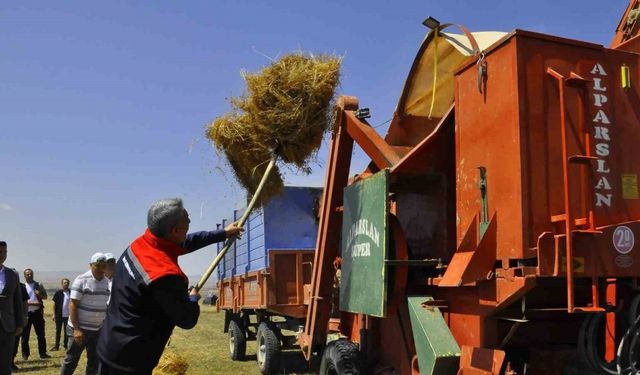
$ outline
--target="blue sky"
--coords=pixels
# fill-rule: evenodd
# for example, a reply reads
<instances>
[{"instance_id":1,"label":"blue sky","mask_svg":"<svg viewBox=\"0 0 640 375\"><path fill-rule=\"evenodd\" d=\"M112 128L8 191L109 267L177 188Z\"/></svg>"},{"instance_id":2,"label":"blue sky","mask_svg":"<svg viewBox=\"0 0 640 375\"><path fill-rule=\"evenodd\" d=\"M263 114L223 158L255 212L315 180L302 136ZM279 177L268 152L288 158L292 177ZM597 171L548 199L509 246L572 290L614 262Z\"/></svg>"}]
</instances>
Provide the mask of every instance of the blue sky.
<instances>
[{"instance_id":1,"label":"blue sky","mask_svg":"<svg viewBox=\"0 0 640 375\"><path fill-rule=\"evenodd\" d=\"M0 238L10 243L7 265L20 269L31 267L38 271L83 270L94 251L121 252L145 227L146 209L157 198L182 196L192 216L191 230L209 229L227 215L244 195L202 134L207 123L228 110L228 96L242 94L244 84L239 73L242 69L253 71L268 63L268 58L296 50L344 54L340 93L358 96L362 106L371 107L374 125L390 119L412 61L426 30L420 23L430 14L441 21L464 24L473 31L526 29L608 45L628 0L521 1L517 0L463 1L240 1L214 0L210 1L67 1L63 2L5 1L0 6ZM199 275L214 256L213 247L182 258L181 263L188 274ZM316 172L310 176L289 175L286 182L297 185L322 185L326 150L323 146ZM355 171L367 164L360 152L355 152Z\"/></svg>"}]
</instances>

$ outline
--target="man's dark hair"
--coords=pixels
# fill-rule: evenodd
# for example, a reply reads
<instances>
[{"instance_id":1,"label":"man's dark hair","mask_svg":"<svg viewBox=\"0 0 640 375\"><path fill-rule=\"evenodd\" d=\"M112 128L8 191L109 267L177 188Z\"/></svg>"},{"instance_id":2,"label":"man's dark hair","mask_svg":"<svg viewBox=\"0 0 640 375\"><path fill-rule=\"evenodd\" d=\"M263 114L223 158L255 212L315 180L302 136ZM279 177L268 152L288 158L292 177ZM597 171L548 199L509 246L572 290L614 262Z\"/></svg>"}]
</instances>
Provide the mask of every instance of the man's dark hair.
<instances>
[{"instance_id":1,"label":"man's dark hair","mask_svg":"<svg viewBox=\"0 0 640 375\"><path fill-rule=\"evenodd\" d=\"M64 282L65 280L70 283L70 280L68 278L65 278L61 279L61 282Z\"/></svg>"},{"instance_id":2,"label":"man's dark hair","mask_svg":"<svg viewBox=\"0 0 640 375\"><path fill-rule=\"evenodd\" d=\"M4 241L0 241L0 246L6 247L7 245L8 244Z\"/></svg>"}]
</instances>

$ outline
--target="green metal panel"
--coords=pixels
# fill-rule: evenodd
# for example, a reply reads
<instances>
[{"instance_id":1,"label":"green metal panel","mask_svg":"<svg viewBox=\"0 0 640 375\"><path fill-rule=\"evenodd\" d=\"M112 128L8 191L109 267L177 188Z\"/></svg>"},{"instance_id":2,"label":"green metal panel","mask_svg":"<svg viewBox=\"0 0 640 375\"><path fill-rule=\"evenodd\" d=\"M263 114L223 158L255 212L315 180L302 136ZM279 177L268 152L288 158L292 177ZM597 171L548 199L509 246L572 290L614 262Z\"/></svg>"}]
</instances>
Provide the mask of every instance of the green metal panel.
<instances>
[{"instance_id":1,"label":"green metal panel","mask_svg":"<svg viewBox=\"0 0 640 375\"><path fill-rule=\"evenodd\" d=\"M425 307L421 304L426 301L433 301L433 298L426 296L415 296L413 297L408 297L408 304L413 335L417 353L420 372L423 375L431 374L444 375L450 374L455 375L458 371L460 356L460 348L451 333L439 309L435 307Z\"/></svg>"},{"instance_id":2,"label":"green metal panel","mask_svg":"<svg viewBox=\"0 0 640 375\"><path fill-rule=\"evenodd\" d=\"M386 299L387 273L384 261L387 255L388 243L387 229L388 225L388 170L382 170L374 175L345 188L344 193L344 206L341 247L342 261L340 292L340 310L382 317L386 316Z\"/></svg>"}]
</instances>

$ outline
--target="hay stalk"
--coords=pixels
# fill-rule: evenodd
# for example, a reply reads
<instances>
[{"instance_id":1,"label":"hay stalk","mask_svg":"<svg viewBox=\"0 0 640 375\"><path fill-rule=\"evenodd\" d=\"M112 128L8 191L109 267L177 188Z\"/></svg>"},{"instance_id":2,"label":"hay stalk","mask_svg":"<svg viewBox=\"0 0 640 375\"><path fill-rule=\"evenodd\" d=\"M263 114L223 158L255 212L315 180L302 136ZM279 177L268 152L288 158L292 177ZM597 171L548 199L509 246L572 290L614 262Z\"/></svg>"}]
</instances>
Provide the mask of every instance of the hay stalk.
<instances>
[{"instance_id":1,"label":"hay stalk","mask_svg":"<svg viewBox=\"0 0 640 375\"><path fill-rule=\"evenodd\" d=\"M255 191L265 170L265 162L270 159L272 150L279 148L280 160L305 173L310 173L310 163L322 141L324 134L330 128L334 93L339 81L340 58L328 55L308 56L301 53L294 53L282 57L257 73L242 73L247 85L247 93L240 97L231 98L232 111L214 120L209 126L206 133L218 150L224 153L239 183L250 193ZM283 189L283 185L281 173L276 165L273 173L268 180L258 202L260 206Z\"/></svg>"},{"instance_id":2,"label":"hay stalk","mask_svg":"<svg viewBox=\"0 0 640 375\"><path fill-rule=\"evenodd\" d=\"M275 152L266 168L266 169L261 181L244 213L238 222L237 226L243 226L255 206L268 179L269 178L278 158ZM222 249L206 271L205 272L195 287L196 291L200 291L219 263L224 257L229 249L235 241L236 237L227 239Z\"/></svg>"}]
</instances>

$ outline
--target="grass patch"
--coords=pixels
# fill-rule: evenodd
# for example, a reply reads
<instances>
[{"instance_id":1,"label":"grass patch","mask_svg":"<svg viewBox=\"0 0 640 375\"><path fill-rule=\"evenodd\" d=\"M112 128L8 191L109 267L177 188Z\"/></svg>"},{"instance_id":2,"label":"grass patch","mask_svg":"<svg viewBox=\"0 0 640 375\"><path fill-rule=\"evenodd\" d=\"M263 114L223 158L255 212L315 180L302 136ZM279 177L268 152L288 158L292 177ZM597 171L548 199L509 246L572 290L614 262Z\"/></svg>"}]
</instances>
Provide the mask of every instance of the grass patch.
<instances>
[{"instance_id":1,"label":"grass patch","mask_svg":"<svg viewBox=\"0 0 640 375\"><path fill-rule=\"evenodd\" d=\"M169 346L166 350L183 357L190 366L185 374L192 375L230 374L228 375L260 374L255 360L256 346L255 341L249 342L247 346L247 360L242 362L234 362L229 359L227 340L227 335L222 332L224 321L224 313L217 313L214 307L201 305L201 313L198 324L191 330L175 329ZM49 375L59 373L62 362L65 354L64 350L49 352L52 358L43 360L37 359L37 339L32 329L30 341L32 357L27 362L21 359L20 348L16 360L16 365L22 370L18 373L27 373L33 375ZM283 352L283 363L282 374L305 374L306 364L298 351ZM52 319L53 309L53 303L45 300L45 312L47 347L51 348L55 342L55 324ZM86 354L83 354L75 374L83 374L86 366Z\"/></svg>"}]
</instances>

